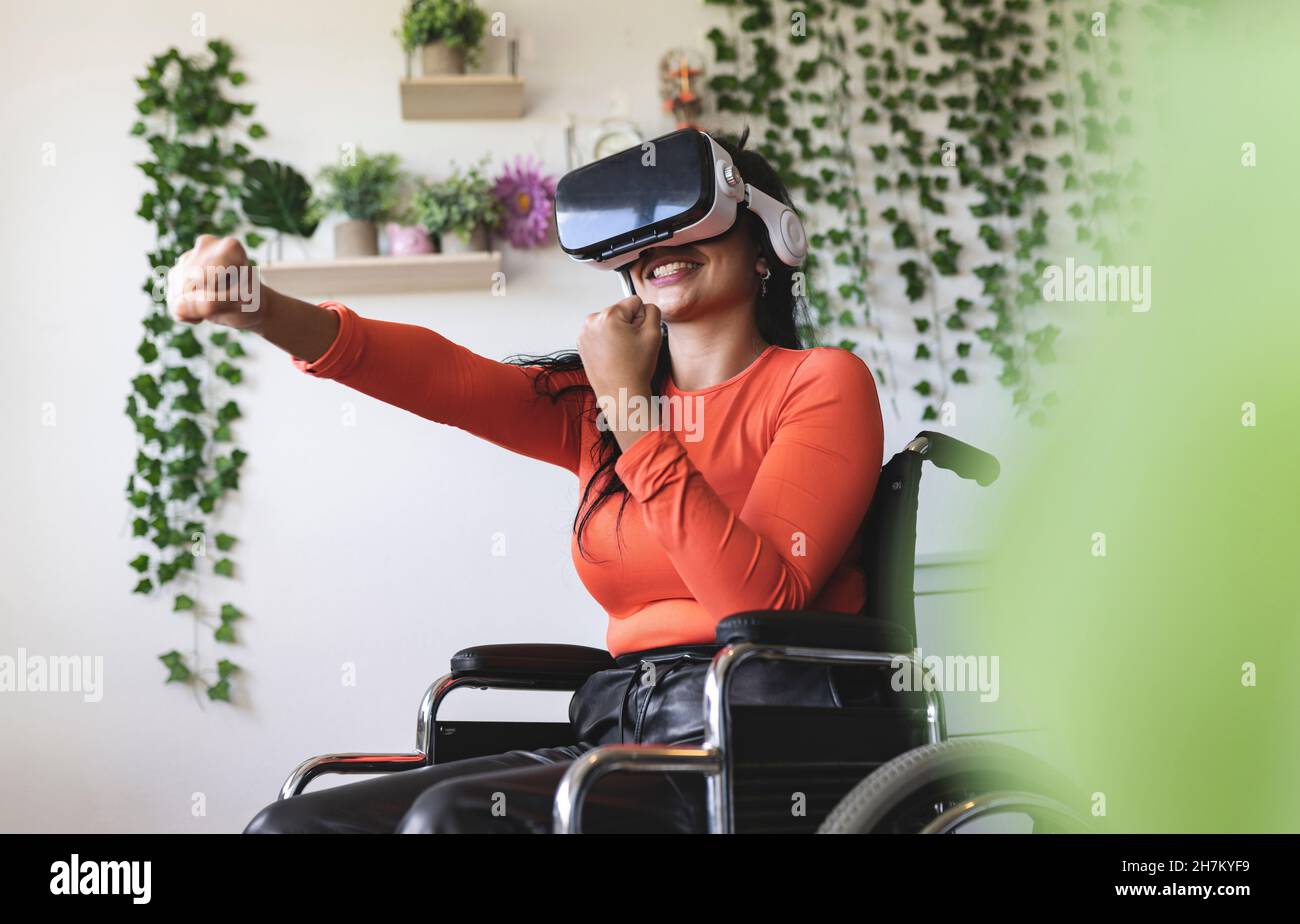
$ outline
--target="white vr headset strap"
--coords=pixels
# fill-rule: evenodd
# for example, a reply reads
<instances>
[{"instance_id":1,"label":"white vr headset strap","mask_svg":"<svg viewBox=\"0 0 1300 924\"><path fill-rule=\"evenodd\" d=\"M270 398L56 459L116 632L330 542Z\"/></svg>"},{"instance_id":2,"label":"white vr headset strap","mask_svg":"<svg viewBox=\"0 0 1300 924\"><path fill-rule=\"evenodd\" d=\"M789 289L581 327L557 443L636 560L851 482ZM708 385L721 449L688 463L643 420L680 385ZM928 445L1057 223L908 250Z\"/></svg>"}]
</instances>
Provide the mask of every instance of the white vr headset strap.
<instances>
[{"instance_id":1,"label":"white vr headset strap","mask_svg":"<svg viewBox=\"0 0 1300 924\"><path fill-rule=\"evenodd\" d=\"M763 221L768 231L768 236L776 256L785 264L792 267L801 265L807 254L807 239L802 223L790 207L747 182L735 166L729 153L709 135L709 139L715 162L714 166L719 200L728 199L738 203L743 199L746 206Z\"/></svg>"},{"instance_id":2,"label":"white vr headset strap","mask_svg":"<svg viewBox=\"0 0 1300 924\"><path fill-rule=\"evenodd\" d=\"M768 231L768 236L776 256L785 264L792 267L801 265L807 253L807 240L801 221L789 206L750 184L745 183L745 206L763 221Z\"/></svg>"}]
</instances>

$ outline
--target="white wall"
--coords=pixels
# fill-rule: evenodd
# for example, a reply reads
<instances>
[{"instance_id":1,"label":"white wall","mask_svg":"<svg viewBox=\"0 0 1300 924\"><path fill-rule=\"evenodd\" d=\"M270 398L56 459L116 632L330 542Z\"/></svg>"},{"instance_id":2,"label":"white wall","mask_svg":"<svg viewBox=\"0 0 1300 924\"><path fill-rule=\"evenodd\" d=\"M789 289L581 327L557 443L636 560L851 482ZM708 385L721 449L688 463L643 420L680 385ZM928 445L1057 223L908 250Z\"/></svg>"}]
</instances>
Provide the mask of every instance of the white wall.
<instances>
[{"instance_id":1,"label":"white wall","mask_svg":"<svg viewBox=\"0 0 1300 924\"><path fill-rule=\"evenodd\" d=\"M249 614L233 657L244 666L236 706L200 706L180 689L164 687L157 652L192 645L191 620L169 612L168 601L134 598L123 484L134 453L133 431L121 412L135 357L150 228L134 215L143 180L133 166L143 147L129 135L137 76L149 57L173 44L194 50L189 6L155 0L122 6L82 1L7 6L0 34L0 206L3 210L0 403L4 449L0 456L0 654L90 654L105 658L105 696L93 706L70 694L0 694L0 830L230 831L240 829L301 757L328 750L409 748L418 696L456 648L475 643L534 640L602 644L604 616L579 585L568 558L567 532L577 492L568 476L299 374L273 348L257 344L239 400L246 411L237 436L251 454L242 487L222 524L240 537L237 580L229 596ZM210 35L229 39L251 79L242 91L271 133L258 150L314 173L345 141L400 153L414 169L433 172L489 154L494 166L517 153L537 153L557 173L564 168L562 125L566 112L590 120L621 111L653 134L673 127L660 110L654 77L658 55L673 45L706 46L702 36L720 12L695 0L599 5L571 0L496 2L522 40L529 115L516 123L407 123L399 119L397 83L403 60L393 37L400 0L329 4L211 0L201 5ZM507 254L508 297L469 293L354 299L362 313L426 325L491 357L570 346L580 317L618 297L612 279L572 264L553 250ZM997 497L941 473L925 491L921 549L932 553L978 547L981 521ZM994 388L966 397L958 433L996 450L1005 444L1006 396ZM890 453L916 430L917 407L887 421ZM489 554L496 531L507 534L507 557ZM343 662L357 665L356 687L339 682ZM342 426L344 402L356 401L357 426ZM206 794L206 817L191 815L193 793ZM212 601L223 590L209 577L200 594ZM313 250L326 256L330 229L323 228ZM52 403L57 424L43 427L42 410ZM46 143L54 144L55 166L41 164Z\"/></svg>"}]
</instances>

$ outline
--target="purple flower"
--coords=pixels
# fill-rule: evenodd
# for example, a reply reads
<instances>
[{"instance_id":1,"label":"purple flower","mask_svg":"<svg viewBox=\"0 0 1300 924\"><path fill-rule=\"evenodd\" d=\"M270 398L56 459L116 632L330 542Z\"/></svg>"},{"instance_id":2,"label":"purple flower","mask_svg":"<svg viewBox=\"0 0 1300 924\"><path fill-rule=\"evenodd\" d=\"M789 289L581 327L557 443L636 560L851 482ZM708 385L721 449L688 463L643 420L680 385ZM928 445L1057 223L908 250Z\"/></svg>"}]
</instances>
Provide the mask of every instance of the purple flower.
<instances>
[{"instance_id":1,"label":"purple flower","mask_svg":"<svg viewBox=\"0 0 1300 924\"><path fill-rule=\"evenodd\" d=\"M529 248L538 246L545 242L550 228L556 184L555 177L543 174L541 163L534 158L521 156L507 166L494 185L493 192L505 209L504 232L515 248Z\"/></svg>"}]
</instances>

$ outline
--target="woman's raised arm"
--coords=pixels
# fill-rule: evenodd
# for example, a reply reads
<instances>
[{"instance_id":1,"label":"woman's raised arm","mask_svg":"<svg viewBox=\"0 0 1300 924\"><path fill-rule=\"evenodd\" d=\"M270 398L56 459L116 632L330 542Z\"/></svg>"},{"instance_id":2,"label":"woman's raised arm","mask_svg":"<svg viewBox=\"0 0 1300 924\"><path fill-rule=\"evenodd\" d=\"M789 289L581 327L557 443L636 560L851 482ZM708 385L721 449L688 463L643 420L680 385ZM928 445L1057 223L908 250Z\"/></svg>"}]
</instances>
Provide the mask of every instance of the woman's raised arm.
<instances>
[{"instance_id":1,"label":"woman's raised arm","mask_svg":"<svg viewBox=\"0 0 1300 924\"><path fill-rule=\"evenodd\" d=\"M331 379L436 422L454 426L516 452L578 471L582 408L578 396L571 394L556 402L536 393L536 369L498 362L479 356L427 329L411 325L364 319L339 304L314 305L262 287L230 285L248 271L247 254L236 239L204 236L182 258L169 285L169 304L176 319L190 323L206 321L255 332L290 354L301 369L315 376Z\"/></svg>"}]
</instances>

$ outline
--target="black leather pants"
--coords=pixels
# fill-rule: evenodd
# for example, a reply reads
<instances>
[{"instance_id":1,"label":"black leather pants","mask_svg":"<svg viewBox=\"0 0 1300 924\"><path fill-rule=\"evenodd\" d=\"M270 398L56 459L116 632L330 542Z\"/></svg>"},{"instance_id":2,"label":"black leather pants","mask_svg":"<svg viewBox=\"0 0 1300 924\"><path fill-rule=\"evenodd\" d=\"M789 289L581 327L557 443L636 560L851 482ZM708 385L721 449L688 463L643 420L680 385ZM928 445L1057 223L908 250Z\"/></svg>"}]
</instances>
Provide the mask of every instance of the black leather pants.
<instances>
[{"instance_id":1,"label":"black leather pants","mask_svg":"<svg viewBox=\"0 0 1300 924\"><path fill-rule=\"evenodd\" d=\"M550 831L554 793L570 762L593 747L615 743L699 744L703 738L703 688L712 648L667 648L618 658L618 668L595 673L572 697L568 714L578 744L531 751L515 751L388 774L360 782L312 792L268 805L249 824L244 833L544 833ZM694 774L615 773L603 778L587 797L582 818L584 832L686 833L706 831L704 781ZM826 667L774 662L750 662L737 673L731 701L737 703L778 702L793 705L838 706L838 698Z\"/></svg>"}]
</instances>

